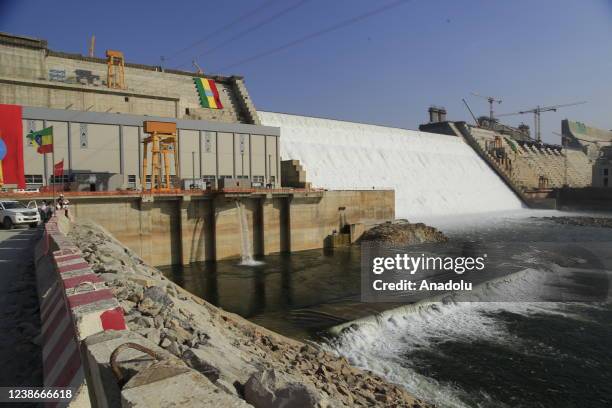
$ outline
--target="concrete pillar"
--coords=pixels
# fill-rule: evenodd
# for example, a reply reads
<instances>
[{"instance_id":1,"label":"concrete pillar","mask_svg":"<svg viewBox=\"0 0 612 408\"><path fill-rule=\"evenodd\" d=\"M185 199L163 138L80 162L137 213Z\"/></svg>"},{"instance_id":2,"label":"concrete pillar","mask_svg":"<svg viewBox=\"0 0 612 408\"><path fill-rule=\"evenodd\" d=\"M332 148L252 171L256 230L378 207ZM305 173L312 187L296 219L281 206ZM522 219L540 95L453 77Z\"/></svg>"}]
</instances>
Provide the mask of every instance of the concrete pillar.
<instances>
[{"instance_id":1,"label":"concrete pillar","mask_svg":"<svg viewBox=\"0 0 612 408\"><path fill-rule=\"evenodd\" d=\"M263 207L264 199L252 199L253 205L253 255L263 255L265 252L264 236L266 228L264 224Z\"/></svg>"},{"instance_id":2,"label":"concrete pillar","mask_svg":"<svg viewBox=\"0 0 612 408\"><path fill-rule=\"evenodd\" d=\"M150 263L152 260L153 245L152 244L152 232L153 228L152 221L153 198L144 196L139 201L139 232L140 235L139 240L140 248L139 255L145 262Z\"/></svg>"},{"instance_id":3,"label":"concrete pillar","mask_svg":"<svg viewBox=\"0 0 612 408\"><path fill-rule=\"evenodd\" d=\"M291 205L292 197L285 197L279 199L280 201L279 205L280 209L280 221L279 225L280 231L280 252L292 252L291 231Z\"/></svg>"},{"instance_id":4,"label":"concrete pillar","mask_svg":"<svg viewBox=\"0 0 612 408\"><path fill-rule=\"evenodd\" d=\"M280 198L275 198L269 197L261 202L262 212L262 228L263 254L266 255L274 253L282 252L281 240L282 230L281 214L284 203L284 199Z\"/></svg>"},{"instance_id":5,"label":"concrete pillar","mask_svg":"<svg viewBox=\"0 0 612 408\"><path fill-rule=\"evenodd\" d=\"M194 262L210 261L215 259L214 224L214 213L213 200L191 200L189 196L184 196L180 206L182 259L181 261L184 266Z\"/></svg>"}]
</instances>

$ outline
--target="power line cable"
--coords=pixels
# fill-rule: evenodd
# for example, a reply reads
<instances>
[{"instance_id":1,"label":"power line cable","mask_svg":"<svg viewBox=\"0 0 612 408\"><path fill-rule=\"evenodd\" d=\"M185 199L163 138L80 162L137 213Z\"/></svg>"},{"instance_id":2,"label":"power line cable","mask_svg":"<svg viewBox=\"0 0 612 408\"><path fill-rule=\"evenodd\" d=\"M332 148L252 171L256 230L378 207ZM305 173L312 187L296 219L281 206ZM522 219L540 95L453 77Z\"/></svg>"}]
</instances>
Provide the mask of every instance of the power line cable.
<instances>
[{"instance_id":1,"label":"power line cable","mask_svg":"<svg viewBox=\"0 0 612 408\"><path fill-rule=\"evenodd\" d=\"M335 24L327 28L314 32L285 44L249 57L232 64L225 66L215 72L221 72L227 69L276 53L300 44L309 40L336 30L349 26L358 22L396 7L408 2L410 0L396 0L396 1L362 14L353 17ZM69 121L77 120L85 112L77 112ZM150 89L149 93L163 90L167 90L167 86ZM144 81L140 85L158 80L157 78ZM243 14L243 16L254 14L255 10L251 12ZM268 4L277 0L270 0L263 4ZM260 5L259 9L263 8ZM186 47L185 50L191 47Z\"/></svg>"},{"instance_id":2,"label":"power line cable","mask_svg":"<svg viewBox=\"0 0 612 408\"><path fill-rule=\"evenodd\" d=\"M284 50L300 44L312 39L337 30L351 25L368 18L404 4L410 0L398 0L383 6L357 16L348 19L335 24L329 27L312 33L269 50L262 52L215 70L217 72L222 72L227 69L253 61L258 59Z\"/></svg>"},{"instance_id":3,"label":"power line cable","mask_svg":"<svg viewBox=\"0 0 612 408\"><path fill-rule=\"evenodd\" d=\"M164 59L167 61L174 58L178 55L183 53L188 50L195 47L216 36L226 30L241 22L258 13L270 5L279 0L267 0L258 7L251 10L243 14L237 18L233 20L227 24L215 30L204 37L188 46L181 49L177 51Z\"/></svg>"},{"instance_id":4,"label":"power line cable","mask_svg":"<svg viewBox=\"0 0 612 408\"><path fill-rule=\"evenodd\" d=\"M258 29L270 23L288 13L300 7L306 3L311 0L302 0L272 15L266 19L246 29L231 37L227 40L208 50L207 50L196 56L199 57L210 54L233 42ZM179 68L184 66L188 63L184 63L176 67Z\"/></svg>"}]
</instances>

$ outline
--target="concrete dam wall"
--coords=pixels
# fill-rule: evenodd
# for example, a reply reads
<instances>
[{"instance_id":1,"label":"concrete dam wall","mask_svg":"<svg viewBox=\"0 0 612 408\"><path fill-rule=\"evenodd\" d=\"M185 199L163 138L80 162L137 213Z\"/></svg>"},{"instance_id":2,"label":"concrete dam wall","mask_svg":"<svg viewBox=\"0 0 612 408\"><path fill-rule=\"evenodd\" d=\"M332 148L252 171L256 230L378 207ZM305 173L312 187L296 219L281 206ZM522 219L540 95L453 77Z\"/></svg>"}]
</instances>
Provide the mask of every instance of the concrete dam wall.
<instances>
[{"instance_id":1,"label":"concrete dam wall","mask_svg":"<svg viewBox=\"0 0 612 408\"><path fill-rule=\"evenodd\" d=\"M395 190L396 217L411 218L421 215L447 215L518 209L522 207L521 202L480 157L461 138L409 130L341 121L259 111L262 124L281 128L281 159L298 159L306 171L307 178L314 186L332 189L358 189L387 188Z\"/></svg>"},{"instance_id":2,"label":"concrete dam wall","mask_svg":"<svg viewBox=\"0 0 612 408\"><path fill-rule=\"evenodd\" d=\"M244 258L245 254L263 255L323 248L332 236L353 224L364 227L394 219L394 191L354 191L317 191L274 193L183 194L148 197L139 195L75 196L68 195L71 215L78 220L91 220L102 226L149 264L155 265L188 264L194 262Z\"/></svg>"}]
</instances>

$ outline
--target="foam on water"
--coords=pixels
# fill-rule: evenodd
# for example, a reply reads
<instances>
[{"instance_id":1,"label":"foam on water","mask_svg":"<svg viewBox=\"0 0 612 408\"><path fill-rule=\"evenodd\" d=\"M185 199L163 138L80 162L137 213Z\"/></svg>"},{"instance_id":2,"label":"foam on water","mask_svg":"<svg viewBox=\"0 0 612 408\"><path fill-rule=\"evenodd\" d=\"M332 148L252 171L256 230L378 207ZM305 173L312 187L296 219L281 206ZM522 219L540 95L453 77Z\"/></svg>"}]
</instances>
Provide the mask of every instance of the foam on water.
<instances>
[{"instance_id":1,"label":"foam on water","mask_svg":"<svg viewBox=\"0 0 612 408\"><path fill-rule=\"evenodd\" d=\"M488 166L461 138L409 130L348 122L260 111L259 115L263 125L281 127L280 149L282 159L298 159L306 170L307 180L312 182L313 186L331 189L355 189L390 188L395 190L396 217L432 216L514 210L522 208L521 202Z\"/></svg>"},{"instance_id":2,"label":"foam on water","mask_svg":"<svg viewBox=\"0 0 612 408\"><path fill-rule=\"evenodd\" d=\"M439 353L437 345L449 341L459 342L486 341L521 350L525 354L531 354L534 347L507 331L504 323L495 318L495 314L503 311L525 316L547 314L573 318L572 314L564 310L565 305L558 303L508 302L477 302L480 295L476 293L473 302L454 302L452 296L405 306L347 324L337 337L331 340L324 346L330 351L348 358L351 363L382 375L390 381L402 385L409 391L420 397L443 407L467 407L466 400L492 401L495 406L504 407L502 403L492 400L489 395L467 396L463 390L449 383L441 383L432 378L420 375L405 354L418 350L429 350L433 353ZM523 293L542 286L548 272L559 273L561 269L550 271L528 269L486 284L479 288L482 292L511 291L519 297ZM554 354L558 351L538 348L537 353Z\"/></svg>"}]
</instances>

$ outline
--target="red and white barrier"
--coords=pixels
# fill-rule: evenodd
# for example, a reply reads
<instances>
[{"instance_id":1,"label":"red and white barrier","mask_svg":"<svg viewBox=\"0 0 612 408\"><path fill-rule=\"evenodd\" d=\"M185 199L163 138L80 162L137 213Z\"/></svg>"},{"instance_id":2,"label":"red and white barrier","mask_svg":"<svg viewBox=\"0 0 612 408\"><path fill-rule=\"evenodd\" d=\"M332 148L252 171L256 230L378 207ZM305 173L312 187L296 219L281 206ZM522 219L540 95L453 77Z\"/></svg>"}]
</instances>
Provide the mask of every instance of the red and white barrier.
<instances>
[{"instance_id":1,"label":"red and white barrier","mask_svg":"<svg viewBox=\"0 0 612 408\"><path fill-rule=\"evenodd\" d=\"M44 383L45 387L70 387L76 390L74 398L68 403L52 403L47 406L57 406L86 407L91 406L87 389L85 371L80 348L81 342L90 335L108 330L126 330L123 312L117 300L99 277L93 272L77 247L72 244L65 234L69 221L55 216L45 226L44 234L36 248L36 266L42 328Z\"/></svg>"}]
</instances>

